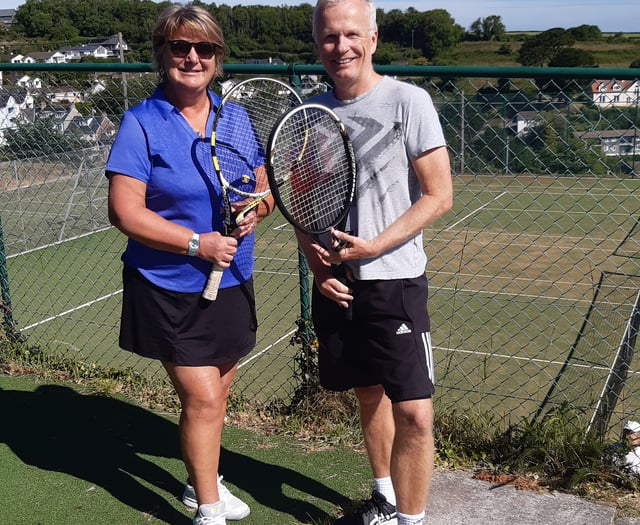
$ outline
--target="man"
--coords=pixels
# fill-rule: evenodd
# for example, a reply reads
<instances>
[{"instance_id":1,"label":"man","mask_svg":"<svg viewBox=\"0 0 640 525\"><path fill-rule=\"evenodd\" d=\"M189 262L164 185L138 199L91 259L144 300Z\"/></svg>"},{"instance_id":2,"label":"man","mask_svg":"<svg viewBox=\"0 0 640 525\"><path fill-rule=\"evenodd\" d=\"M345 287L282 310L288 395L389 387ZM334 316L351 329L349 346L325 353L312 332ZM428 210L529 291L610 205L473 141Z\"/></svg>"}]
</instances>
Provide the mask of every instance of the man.
<instances>
[{"instance_id":1,"label":"man","mask_svg":"<svg viewBox=\"0 0 640 525\"><path fill-rule=\"evenodd\" d=\"M347 227L353 234L332 230L330 242L335 249L327 248L298 233L298 239L314 275L313 320L320 345L319 362L321 383L327 388L338 391L353 388L359 403L360 419L375 486L372 496L353 514L339 518L334 525L359 524L422 525L432 469L434 452L432 425L433 366L427 301L426 258L422 242L422 230L451 209L453 192L448 155L439 120L427 91L377 74L371 64L378 37L374 5L368 0L319 0L314 10L313 35L318 54L335 89L312 100L330 107L344 120L355 149L358 174L357 194ZM330 265L345 262L349 279L347 286L332 277ZM351 301L353 318L349 321L341 312Z\"/></svg>"}]
</instances>

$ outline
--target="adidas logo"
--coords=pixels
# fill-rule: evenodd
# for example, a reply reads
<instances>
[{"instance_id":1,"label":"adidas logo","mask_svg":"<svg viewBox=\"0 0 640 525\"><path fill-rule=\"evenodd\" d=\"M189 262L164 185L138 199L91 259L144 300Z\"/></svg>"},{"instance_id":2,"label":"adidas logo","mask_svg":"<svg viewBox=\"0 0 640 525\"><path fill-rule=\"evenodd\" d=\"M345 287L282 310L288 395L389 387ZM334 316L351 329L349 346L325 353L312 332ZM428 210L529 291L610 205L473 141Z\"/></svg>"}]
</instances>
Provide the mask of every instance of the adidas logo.
<instances>
[{"instance_id":1,"label":"adidas logo","mask_svg":"<svg viewBox=\"0 0 640 525\"><path fill-rule=\"evenodd\" d=\"M411 333L411 329L404 323L402 323L396 332L396 335L410 334Z\"/></svg>"}]
</instances>

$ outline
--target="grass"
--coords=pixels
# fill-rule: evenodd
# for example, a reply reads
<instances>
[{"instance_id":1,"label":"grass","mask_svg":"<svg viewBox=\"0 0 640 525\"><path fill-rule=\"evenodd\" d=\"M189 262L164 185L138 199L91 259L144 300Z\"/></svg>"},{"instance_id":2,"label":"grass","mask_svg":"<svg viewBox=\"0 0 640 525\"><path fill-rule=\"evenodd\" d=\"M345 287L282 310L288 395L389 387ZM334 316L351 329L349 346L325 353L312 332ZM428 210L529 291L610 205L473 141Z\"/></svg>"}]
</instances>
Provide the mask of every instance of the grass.
<instances>
[{"instance_id":1,"label":"grass","mask_svg":"<svg viewBox=\"0 0 640 525\"><path fill-rule=\"evenodd\" d=\"M521 65L517 62L518 51L522 43L520 35L512 35L508 41L502 42L463 42L439 56L437 60L438 65L460 66L464 65L483 66L512 67ZM640 39L628 37L613 41L605 40L597 42L577 42L574 47L587 50L593 54L597 65L603 68L627 68L635 60L640 59ZM511 51L508 53L502 52L501 49Z\"/></svg>"},{"instance_id":2,"label":"grass","mask_svg":"<svg viewBox=\"0 0 640 525\"><path fill-rule=\"evenodd\" d=\"M0 375L0 412L3 423L0 427L0 484L3 488L3 504L0 508L0 522L7 525L40 524L55 525L168 523L174 525L191 523L191 514L178 499L185 477L177 441L177 415L146 410L121 395L102 395L86 387L20 376ZM369 477L365 456L344 446L310 450L302 441L273 433L253 432L231 424L224 430L221 470L230 489L250 504L253 513L242 522L248 525L274 523L293 525L301 523L328 524L342 506L351 505L345 494L359 497L364 493Z\"/></svg>"},{"instance_id":3,"label":"grass","mask_svg":"<svg viewBox=\"0 0 640 525\"><path fill-rule=\"evenodd\" d=\"M5 344L0 356L0 416L6 424L0 425L0 483L6 488L2 497L11 504L0 507L0 523L15 524L30 523L65 524L86 523L189 523L189 511L177 500L185 475L177 442L177 406L174 393L166 388L155 391L146 378L97 368L85 369L55 357L26 352L21 344ZM342 508L351 508L353 503L346 497L363 498L369 490L369 466L363 451L353 395L327 393L310 384L308 396L296 396L297 402L287 406L256 406L232 400L223 438L221 472L234 491L254 508L246 524L270 523L328 525ZM640 503L634 498L640 488L640 478L625 472L615 461L612 444L587 436L576 424L582 417L565 406L532 423L525 419L505 426L498 417L469 410L460 411L435 399L436 464L438 468L473 468L480 479L512 483L519 488L558 489L616 506L627 515L640 516ZM95 521L95 509L100 509L101 521Z\"/></svg>"},{"instance_id":4,"label":"grass","mask_svg":"<svg viewBox=\"0 0 640 525\"><path fill-rule=\"evenodd\" d=\"M191 513L178 500L185 474L177 442L177 414L146 409L122 394L105 395L86 385L47 380L38 375L23 376L5 373L0 376L0 416L5 423L0 428L0 477L5 505L0 506L0 523L11 525L34 524L63 525L126 523L130 525L154 523L189 524ZM233 411L223 434L221 470L230 489L249 504L253 511L243 524L329 525L342 508L351 509L354 503L347 497L363 498L369 489L369 468L353 426L354 420L340 415L329 422L327 415L353 406L349 397L325 395L310 400L305 418L293 411L283 420L273 413ZM561 489L600 503L615 505L625 515L640 516L640 506L637 501L638 479L622 472L608 461L604 445L587 440L567 426L568 414L557 414L535 428L521 422L504 431L489 418L466 411L441 410L436 417L437 469L474 468L477 478L533 490ZM341 444L327 438L329 425L347 431Z\"/></svg>"}]
</instances>

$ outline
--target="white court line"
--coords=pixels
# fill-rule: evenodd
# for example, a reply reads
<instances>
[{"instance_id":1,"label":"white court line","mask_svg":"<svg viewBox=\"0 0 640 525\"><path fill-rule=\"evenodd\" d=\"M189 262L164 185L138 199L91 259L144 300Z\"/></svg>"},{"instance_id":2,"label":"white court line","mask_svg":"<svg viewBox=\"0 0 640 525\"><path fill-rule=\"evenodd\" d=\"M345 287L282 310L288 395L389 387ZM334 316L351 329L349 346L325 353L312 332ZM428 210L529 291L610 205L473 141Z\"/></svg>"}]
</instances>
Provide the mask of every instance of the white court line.
<instances>
[{"instance_id":1,"label":"white court line","mask_svg":"<svg viewBox=\"0 0 640 525\"><path fill-rule=\"evenodd\" d=\"M547 364L564 365L565 361L548 360L537 358L526 357L477 351L473 350L467 350L438 347L434 347L434 349L455 353L472 354L480 356L489 357L508 359L512 359L518 361L522 361ZM570 366L577 368L585 368L593 370L610 370L610 368L605 366L597 366L586 364L574 363Z\"/></svg>"},{"instance_id":2,"label":"white court line","mask_svg":"<svg viewBox=\"0 0 640 525\"><path fill-rule=\"evenodd\" d=\"M77 311L81 309L92 305L96 303L110 298L122 293L122 289L115 292L111 293L68 310L64 311L27 326L20 329L22 331L31 329ZM238 365L238 369L239 369L248 364L255 359L259 358L284 340L292 336L297 330L292 330L277 340Z\"/></svg>"},{"instance_id":3,"label":"white court line","mask_svg":"<svg viewBox=\"0 0 640 525\"><path fill-rule=\"evenodd\" d=\"M260 357L285 339L289 337L294 334L297 330L293 330L288 333L284 335L277 340L273 343L257 353L253 355L248 359L244 361L238 365L238 369L239 369L246 365L255 359Z\"/></svg>"},{"instance_id":4,"label":"white court line","mask_svg":"<svg viewBox=\"0 0 640 525\"><path fill-rule=\"evenodd\" d=\"M71 237L52 243L47 244L31 249L20 252L6 257L8 259L24 255L45 249L51 247L59 245L82 238L86 237L91 236L97 233L101 233L108 230L113 229L113 226L108 226L103 228L75 236Z\"/></svg>"},{"instance_id":5,"label":"white court line","mask_svg":"<svg viewBox=\"0 0 640 525\"><path fill-rule=\"evenodd\" d=\"M92 305L96 303L112 297L121 293L122 293L122 289L112 293L93 300L68 310L59 313L27 326L19 329L22 330L27 330L38 326L54 320L61 317Z\"/></svg>"},{"instance_id":6,"label":"white court line","mask_svg":"<svg viewBox=\"0 0 640 525\"><path fill-rule=\"evenodd\" d=\"M463 222L468 218L477 213L491 204L508 193L504 190L502 193L495 197L484 205L476 209L448 227L445 231L448 231L454 228L458 225Z\"/></svg>"}]
</instances>

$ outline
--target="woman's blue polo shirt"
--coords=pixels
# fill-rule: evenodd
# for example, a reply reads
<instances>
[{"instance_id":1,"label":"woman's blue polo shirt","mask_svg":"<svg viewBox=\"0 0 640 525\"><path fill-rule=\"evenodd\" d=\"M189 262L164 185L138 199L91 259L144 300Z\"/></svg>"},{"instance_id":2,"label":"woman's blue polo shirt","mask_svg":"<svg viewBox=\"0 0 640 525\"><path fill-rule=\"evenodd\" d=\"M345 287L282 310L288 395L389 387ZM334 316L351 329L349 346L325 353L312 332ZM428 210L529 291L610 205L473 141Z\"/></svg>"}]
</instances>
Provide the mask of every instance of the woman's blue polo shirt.
<instances>
[{"instance_id":1,"label":"woman's blue polo shirt","mask_svg":"<svg viewBox=\"0 0 640 525\"><path fill-rule=\"evenodd\" d=\"M177 109L165 97L162 89L158 86L152 96L125 112L106 164L106 171L132 177L146 183L146 207L166 219L189 228L198 233L222 230L224 216L219 183L212 164L210 139L214 113L220 102L220 97L209 91L212 109L207 121L206 137L202 138L192 129ZM201 292L213 265L201 259L152 249L130 238L121 259L125 265L138 269L147 280L164 289L180 292ZM230 267L224 271L221 288L238 285L250 279L253 269L253 234L239 240L238 250ZM230 144L225 150L235 156L233 177L255 180L254 170L264 163L264 154L257 145ZM250 125L245 113L236 111L231 119L220 118L216 140L233 140L235 127ZM242 199L231 192L232 201Z\"/></svg>"}]
</instances>

